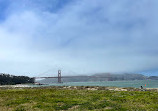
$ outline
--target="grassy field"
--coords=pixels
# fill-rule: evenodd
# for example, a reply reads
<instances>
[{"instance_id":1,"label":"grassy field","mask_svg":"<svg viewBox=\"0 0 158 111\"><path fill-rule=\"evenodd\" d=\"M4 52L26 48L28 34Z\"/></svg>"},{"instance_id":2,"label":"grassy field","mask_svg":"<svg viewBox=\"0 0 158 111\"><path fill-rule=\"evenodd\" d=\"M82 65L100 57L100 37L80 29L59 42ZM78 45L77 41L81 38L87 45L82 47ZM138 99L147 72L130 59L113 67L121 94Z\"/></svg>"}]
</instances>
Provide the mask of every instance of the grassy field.
<instances>
[{"instance_id":1,"label":"grassy field","mask_svg":"<svg viewBox=\"0 0 158 111\"><path fill-rule=\"evenodd\" d=\"M124 111L129 110L136 111L158 111L158 92L156 91L115 91L105 90L102 88L98 90L88 90L84 88L79 88L75 89L67 88L51 87L47 87L49 88L33 88L11 89L0 89L0 111L50 111L59 110L80 111L85 111L89 110L102 111L106 110L109 111Z\"/></svg>"}]
</instances>

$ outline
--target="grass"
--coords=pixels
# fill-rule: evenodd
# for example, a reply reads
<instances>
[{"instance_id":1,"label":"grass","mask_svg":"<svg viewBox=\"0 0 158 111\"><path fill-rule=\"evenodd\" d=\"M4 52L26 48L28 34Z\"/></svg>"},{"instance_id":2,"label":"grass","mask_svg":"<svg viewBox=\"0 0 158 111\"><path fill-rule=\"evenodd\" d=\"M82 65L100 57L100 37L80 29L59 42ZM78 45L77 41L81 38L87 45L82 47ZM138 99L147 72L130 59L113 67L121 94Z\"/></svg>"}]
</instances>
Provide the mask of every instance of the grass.
<instances>
[{"instance_id":1,"label":"grass","mask_svg":"<svg viewBox=\"0 0 158 111\"><path fill-rule=\"evenodd\" d=\"M81 111L91 110L100 111L105 111L103 110L112 111L124 111L128 110L135 111L135 110L140 111L158 111L158 92L156 91L120 91L98 90L89 90L81 88L82 89L65 89L58 87L51 88L47 87L49 88L36 88L30 89L32 88L14 89L0 89L0 111L53 111L60 110Z\"/></svg>"}]
</instances>

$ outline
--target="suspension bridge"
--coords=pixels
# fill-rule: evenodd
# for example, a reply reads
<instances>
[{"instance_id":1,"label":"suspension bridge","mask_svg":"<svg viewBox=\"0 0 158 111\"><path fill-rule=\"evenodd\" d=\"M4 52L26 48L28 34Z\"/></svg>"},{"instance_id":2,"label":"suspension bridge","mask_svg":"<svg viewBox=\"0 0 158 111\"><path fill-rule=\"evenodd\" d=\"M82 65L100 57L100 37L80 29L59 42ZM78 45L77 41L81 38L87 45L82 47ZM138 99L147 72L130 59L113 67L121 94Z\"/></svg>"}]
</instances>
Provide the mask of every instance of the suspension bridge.
<instances>
[{"instance_id":1,"label":"suspension bridge","mask_svg":"<svg viewBox=\"0 0 158 111\"><path fill-rule=\"evenodd\" d=\"M62 80L62 78L75 78L79 77L86 78L84 77L89 78L99 78L97 77L99 76L61 76L61 70L58 70L58 76L54 77L33 77L35 82L36 79L44 79L42 78L46 79L51 78L56 78L58 81L58 83L63 83ZM110 75L107 77L99 77L100 78L107 78L109 81L111 79Z\"/></svg>"},{"instance_id":2,"label":"suspension bridge","mask_svg":"<svg viewBox=\"0 0 158 111\"><path fill-rule=\"evenodd\" d=\"M35 78L36 79L44 78L45 79L52 78L57 78L58 79L58 83L62 83L61 78L62 78L61 74L61 70L58 70L58 76L56 77L33 77L35 82Z\"/></svg>"}]
</instances>

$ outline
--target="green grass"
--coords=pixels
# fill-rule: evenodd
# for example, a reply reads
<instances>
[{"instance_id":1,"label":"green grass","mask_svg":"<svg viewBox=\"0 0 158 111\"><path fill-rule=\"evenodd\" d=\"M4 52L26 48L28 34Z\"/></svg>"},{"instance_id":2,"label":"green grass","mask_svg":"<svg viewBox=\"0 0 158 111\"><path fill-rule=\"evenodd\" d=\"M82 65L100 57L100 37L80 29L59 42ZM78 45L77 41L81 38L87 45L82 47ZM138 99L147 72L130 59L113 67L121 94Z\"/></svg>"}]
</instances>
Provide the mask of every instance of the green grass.
<instances>
[{"instance_id":1,"label":"green grass","mask_svg":"<svg viewBox=\"0 0 158 111\"><path fill-rule=\"evenodd\" d=\"M135 110L140 111L158 111L158 92L156 91L117 91L101 90L97 90L75 89L67 89L59 88L55 87L57 88L39 88L27 89L29 88L23 89L0 89L0 111L49 111L60 110L81 111L91 110L100 111L105 111L103 110L112 111L124 111L128 110L135 111Z\"/></svg>"}]
</instances>

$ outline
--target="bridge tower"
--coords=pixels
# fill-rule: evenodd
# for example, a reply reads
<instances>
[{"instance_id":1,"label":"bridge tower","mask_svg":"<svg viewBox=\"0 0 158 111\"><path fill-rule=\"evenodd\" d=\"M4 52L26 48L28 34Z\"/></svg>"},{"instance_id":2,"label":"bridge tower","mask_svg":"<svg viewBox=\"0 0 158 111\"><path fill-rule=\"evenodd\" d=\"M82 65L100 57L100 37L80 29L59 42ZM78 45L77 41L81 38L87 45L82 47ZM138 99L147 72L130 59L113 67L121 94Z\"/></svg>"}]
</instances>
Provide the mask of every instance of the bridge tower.
<instances>
[{"instance_id":1,"label":"bridge tower","mask_svg":"<svg viewBox=\"0 0 158 111\"><path fill-rule=\"evenodd\" d=\"M62 83L61 80L61 70L58 70L58 83Z\"/></svg>"}]
</instances>

